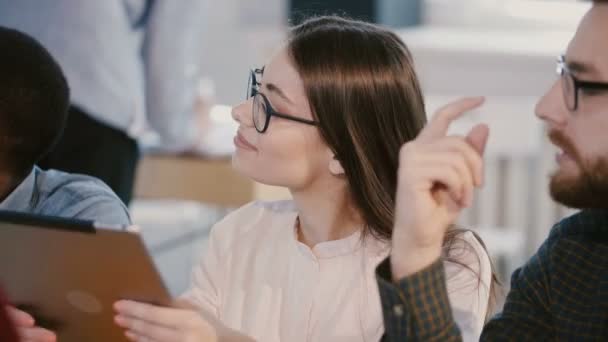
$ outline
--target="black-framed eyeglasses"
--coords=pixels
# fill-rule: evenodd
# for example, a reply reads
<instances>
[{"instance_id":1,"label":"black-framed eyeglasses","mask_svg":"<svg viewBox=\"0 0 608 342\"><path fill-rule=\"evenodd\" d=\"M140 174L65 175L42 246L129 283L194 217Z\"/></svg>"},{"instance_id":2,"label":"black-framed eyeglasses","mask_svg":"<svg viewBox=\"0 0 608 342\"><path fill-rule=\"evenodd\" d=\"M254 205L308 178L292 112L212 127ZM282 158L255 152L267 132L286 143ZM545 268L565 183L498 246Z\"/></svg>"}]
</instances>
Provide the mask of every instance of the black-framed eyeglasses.
<instances>
[{"instance_id":1,"label":"black-framed eyeglasses","mask_svg":"<svg viewBox=\"0 0 608 342\"><path fill-rule=\"evenodd\" d=\"M575 111L578 109L579 99L579 94L581 89L588 90L593 90L608 91L608 83L598 82L581 81L574 76L568 66L564 55L559 55L557 62L557 73L560 75L562 88L565 104L570 111Z\"/></svg>"},{"instance_id":2,"label":"black-framed eyeglasses","mask_svg":"<svg viewBox=\"0 0 608 342\"><path fill-rule=\"evenodd\" d=\"M254 69L250 71L247 93L247 99L253 97L252 106L252 115L254 126L259 133L264 133L267 131L271 117L275 116L284 119L314 126L318 125L317 121L302 118L277 112L271 105L267 97L263 93L259 92L260 83L257 78L263 74L264 68L260 69Z\"/></svg>"}]
</instances>

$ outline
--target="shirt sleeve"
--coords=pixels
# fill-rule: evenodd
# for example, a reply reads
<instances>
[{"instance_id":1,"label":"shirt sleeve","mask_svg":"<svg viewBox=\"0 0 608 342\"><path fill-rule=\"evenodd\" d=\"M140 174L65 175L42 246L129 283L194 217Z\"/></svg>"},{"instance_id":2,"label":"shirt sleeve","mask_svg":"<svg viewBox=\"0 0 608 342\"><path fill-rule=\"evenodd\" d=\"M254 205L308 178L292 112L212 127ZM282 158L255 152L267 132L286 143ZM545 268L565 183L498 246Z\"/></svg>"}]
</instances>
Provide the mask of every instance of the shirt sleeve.
<instances>
[{"instance_id":1,"label":"shirt sleeve","mask_svg":"<svg viewBox=\"0 0 608 342\"><path fill-rule=\"evenodd\" d=\"M251 223L261 212L260 208L256 203L252 202L232 212L225 217L212 228L206 246L198 264L193 267L189 289L180 297L205 312L219 319L222 306L222 301L229 288L227 281L231 269L232 247L241 232L251 227Z\"/></svg>"},{"instance_id":2,"label":"shirt sleeve","mask_svg":"<svg viewBox=\"0 0 608 342\"><path fill-rule=\"evenodd\" d=\"M385 327L385 334L384 341L462 341L461 335L452 313L446 285L443 261L438 260L428 267L413 275L393 283L389 259L387 259L377 267L377 276L382 304Z\"/></svg>"},{"instance_id":3,"label":"shirt sleeve","mask_svg":"<svg viewBox=\"0 0 608 342\"><path fill-rule=\"evenodd\" d=\"M196 104L204 57L203 41L205 26L204 16L208 0L190 0L188 1L154 1L151 6L146 27L143 51L146 79L146 111L149 124L160 136L163 148L176 151L189 149L197 144L200 133L200 129L197 121Z\"/></svg>"},{"instance_id":4,"label":"shirt sleeve","mask_svg":"<svg viewBox=\"0 0 608 342\"><path fill-rule=\"evenodd\" d=\"M78 219L93 221L102 225L106 224L109 225L114 225L122 227L131 225L131 219L127 208L118 198L108 197L99 197L97 198L92 198L86 199L81 203L80 210L73 215L73 218ZM85 204L90 201L90 206Z\"/></svg>"},{"instance_id":5,"label":"shirt sleeve","mask_svg":"<svg viewBox=\"0 0 608 342\"><path fill-rule=\"evenodd\" d=\"M392 277L389 258L377 268L377 277L380 289L386 332L385 341L462 341L467 334L467 328L460 329L459 324L466 326L466 319L458 318L457 310L452 310L450 301L460 300L452 294L448 295L451 280L446 281L446 274L444 262L438 260L430 266L411 276L392 283ZM508 295L502 312L491 319L483 329L480 341L545 341L554 340L548 296L549 278L551 264L550 256L551 236L525 266L514 272L511 282L511 289ZM466 292L463 294L461 305L455 302L454 306L465 305Z\"/></svg>"},{"instance_id":6,"label":"shirt sleeve","mask_svg":"<svg viewBox=\"0 0 608 342\"><path fill-rule=\"evenodd\" d=\"M222 288L222 267L221 263L222 259L220 244L217 235L218 224L212 228L206 248L198 264L193 268L190 287L181 297L183 299L189 302L199 309L214 316L214 317L219 318L220 301Z\"/></svg>"}]
</instances>

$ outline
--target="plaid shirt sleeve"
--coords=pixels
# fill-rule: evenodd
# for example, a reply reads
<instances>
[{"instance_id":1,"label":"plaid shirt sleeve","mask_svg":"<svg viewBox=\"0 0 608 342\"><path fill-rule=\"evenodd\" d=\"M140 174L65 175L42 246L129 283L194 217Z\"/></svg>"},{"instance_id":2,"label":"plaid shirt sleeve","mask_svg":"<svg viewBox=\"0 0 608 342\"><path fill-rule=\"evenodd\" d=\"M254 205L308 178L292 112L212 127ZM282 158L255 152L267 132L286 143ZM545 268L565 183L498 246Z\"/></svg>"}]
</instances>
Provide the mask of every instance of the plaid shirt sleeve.
<instances>
[{"instance_id":1,"label":"plaid shirt sleeve","mask_svg":"<svg viewBox=\"0 0 608 342\"><path fill-rule=\"evenodd\" d=\"M389 259L387 258L376 270L383 311L385 327L384 341L462 341L459 329L453 318L447 292L443 262L439 260L412 276L393 282ZM554 236L548 239L534 256L522 267L514 272L511 281L511 287L502 312L489 321L482 333L480 341L546 341L555 339L550 310L549 287L551 268L551 252L553 241L558 238Z\"/></svg>"},{"instance_id":2,"label":"plaid shirt sleeve","mask_svg":"<svg viewBox=\"0 0 608 342\"><path fill-rule=\"evenodd\" d=\"M446 286L443 262L439 260L420 272L393 283L389 258L379 265L376 272L383 310L385 329L385 335L382 341L462 341L460 331L453 318Z\"/></svg>"}]
</instances>

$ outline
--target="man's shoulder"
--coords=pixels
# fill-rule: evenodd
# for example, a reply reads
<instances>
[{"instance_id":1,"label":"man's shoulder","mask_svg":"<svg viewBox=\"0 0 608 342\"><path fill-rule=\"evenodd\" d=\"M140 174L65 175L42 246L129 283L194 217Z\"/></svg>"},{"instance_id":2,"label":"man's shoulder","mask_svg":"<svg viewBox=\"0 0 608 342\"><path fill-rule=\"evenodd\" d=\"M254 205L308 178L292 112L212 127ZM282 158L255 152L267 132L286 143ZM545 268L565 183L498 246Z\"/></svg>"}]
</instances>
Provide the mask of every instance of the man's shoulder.
<instances>
[{"instance_id":1,"label":"man's shoulder","mask_svg":"<svg viewBox=\"0 0 608 342\"><path fill-rule=\"evenodd\" d=\"M605 249L608 244L607 234L608 230L608 214L602 210L584 210L565 218L554 225L548 237L536 252L523 267L515 271L514 277L524 275L528 278L533 278L537 276L548 277L561 277L561 273L582 267L578 261L596 253L597 248Z\"/></svg>"},{"instance_id":2,"label":"man's shoulder","mask_svg":"<svg viewBox=\"0 0 608 342\"><path fill-rule=\"evenodd\" d=\"M37 170L36 182L37 195L36 202L37 211L42 214L88 220L114 224L130 224L130 219L127 208L113 191L107 185L97 178L79 174L73 174L55 170Z\"/></svg>"},{"instance_id":3,"label":"man's shoulder","mask_svg":"<svg viewBox=\"0 0 608 342\"><path fill-rule=\"evenodd\" d=\"M552 283L557 279L562 280L566 278L588 273L598 267L603 267L605 253L608 248L608 213L603 210L583 210L562 220L553 227L550 234L538 251L530 260L525 268L529 275L538 271L553 279Z\"/></svg>"},{"instance_id":4,"label":"man's shoulder","mask_svg":"<svg viewBox=\"0 0 608 342\"><path fill-rule=\"evenodd\" d=\"M105 183L98 179L87 175L68 173L56 170L39 170L37 177L37 188L41 196L48 198L54 198L59 196L66 200L80 201L94 196L106 197L119 200L118 198L110 188Z\"/></svg>"},{"instance_id":5,"label":"man's shoulder","mask_svg":"<svg viewBox=\"0 0 608 342\"><path fill-rule=\"evenodd\" d=\"M552 246L560 245L565 241L591 242L596 243L608 243L608 211L597 209L586 209L565 218L559 222L552 228L548 241Z\"/></svg>"}]
</instances>

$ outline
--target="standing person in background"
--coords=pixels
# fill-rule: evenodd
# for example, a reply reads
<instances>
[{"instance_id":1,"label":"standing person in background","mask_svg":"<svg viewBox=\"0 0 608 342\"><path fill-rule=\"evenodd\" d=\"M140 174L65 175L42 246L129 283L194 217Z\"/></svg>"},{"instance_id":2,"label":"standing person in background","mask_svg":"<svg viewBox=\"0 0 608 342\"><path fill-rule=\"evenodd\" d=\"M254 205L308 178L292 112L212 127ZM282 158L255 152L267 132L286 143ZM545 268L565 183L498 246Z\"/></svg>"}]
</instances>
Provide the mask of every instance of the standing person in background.
<instances>
[{"instance_id":1,"label":"standing person in background","mask_svg":"<svg viewBox=\"0 0 608 342\"><path fill-rule=\"evenodd\" d=\"M0 0L0 25L15 28L36 38L56 57L65 73L72 90L70 113L63 137L47 157L38 164L42 167L94 176L106 182L126 204L130 203L139 153L137 139L148 125L160 134L162 146L173 151L182 151L195 147L200 139L201 132L197 119L197 88L203 52L200 42L203 26L204 0L178 1L134 0L64 0L48 1L26 0Z\"/></svg>"}]
</instances>

